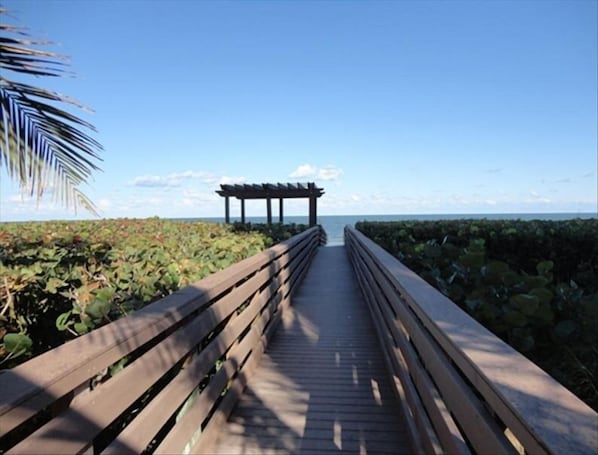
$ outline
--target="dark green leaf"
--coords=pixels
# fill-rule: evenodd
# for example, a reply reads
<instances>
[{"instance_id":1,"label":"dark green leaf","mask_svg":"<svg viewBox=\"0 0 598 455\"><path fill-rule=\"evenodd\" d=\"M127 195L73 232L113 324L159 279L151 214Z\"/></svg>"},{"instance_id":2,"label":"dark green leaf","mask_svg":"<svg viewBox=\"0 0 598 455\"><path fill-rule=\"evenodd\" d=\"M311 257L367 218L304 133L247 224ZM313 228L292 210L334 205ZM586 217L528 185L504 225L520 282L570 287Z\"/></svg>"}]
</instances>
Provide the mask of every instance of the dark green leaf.
<instances>
[{"instance_id":1,"label":"dark green leaf","mask_svg":"<svg viewBox=\"0 0 598 455\"><path fill-rule=\"evenodd\" d=\"M558 323L554 328L554 332L557 337L561 339L567 339L578 329L578 325L574 321L570 320L565 320Z\"/></svg>"},{"instance_id":2,"label":"dark green leaf","mask_svg":"<svg viewBox=\"0 0 598 455\"><path fill-rule=\"evenodd\" d=\"M504 319L510 326L515 327L522 327L526 326L528 322L528 318L522 312L515 310L507 310L504 314Z\"/></svg>"}]
</instances>

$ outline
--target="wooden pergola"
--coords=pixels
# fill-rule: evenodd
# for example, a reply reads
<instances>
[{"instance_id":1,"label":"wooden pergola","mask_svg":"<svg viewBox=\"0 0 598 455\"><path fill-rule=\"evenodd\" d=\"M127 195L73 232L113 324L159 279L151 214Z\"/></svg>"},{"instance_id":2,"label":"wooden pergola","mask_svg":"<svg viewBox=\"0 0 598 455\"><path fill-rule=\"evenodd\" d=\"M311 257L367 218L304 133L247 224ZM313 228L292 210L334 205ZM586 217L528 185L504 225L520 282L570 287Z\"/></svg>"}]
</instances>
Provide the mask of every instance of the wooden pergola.
<instances>
[{"instance_id":1,"label":"wooden pergola","mask_svg":"<svg viewBox=\"0 0 598 455\"><path fill-rule=\"evenodd\" d=\"M321 197L324 193L323 188L317 188L314 182L309 183L289 183L283 184L279 183L275 184L266 183L262 184L221 184L221 189L216 191L221 196L225 198L225 222L230 224L230 197L235 197L241 201L241 222L245 223L245 199L266 199L267 205L267 223L272 225L272 199L279 199L279 222L283 223L283 200L290 198L309 198L309 225L313 226L317 224L317 198Z\"/></svg>"}]
</instances>

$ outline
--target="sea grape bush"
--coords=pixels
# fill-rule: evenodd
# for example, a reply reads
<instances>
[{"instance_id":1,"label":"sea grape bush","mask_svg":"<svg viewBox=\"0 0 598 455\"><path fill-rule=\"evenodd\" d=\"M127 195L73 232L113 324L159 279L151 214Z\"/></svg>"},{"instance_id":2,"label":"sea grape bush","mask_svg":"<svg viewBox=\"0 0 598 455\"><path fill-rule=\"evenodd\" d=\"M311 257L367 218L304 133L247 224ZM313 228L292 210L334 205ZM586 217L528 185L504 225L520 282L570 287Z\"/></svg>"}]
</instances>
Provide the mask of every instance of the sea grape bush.
<instances>
[{"instance_id":1,"label":"sea grape bush","mask_svg":"<svg viewBox=\"0 0 598 455\"><path fill-rule=\"evenodd\" d=\"M388 251L434 286L491 331L536 363L598 411L598 219L576 219L564 221L474 220L413 221L395 222L359 222L355 227Z\"/></svg>"},{"instance_id":2,"label":"sea grape bush","mask_svg":"<svg viewBox=\"0 0 598 455\"><path fill-rule=\"evenodd\" d=\"M269 225L265 223L247 223L235 222L232 226L233 232L258 232L263 234L277 242L290 239L292 237L308 229L308 225L295 223L287 224L275 223Z\"/></svg>"},{"instance_id":3,"label":"sea grape bush","mask_svg":"<svg viewBox=\"0 0 598 455\"><path fill-rule=\"evenodd\" d=\"M279 227L278 236L260 233L247 229L234 231L231 226L210 223L182 222L154 218L145 220L125 219L94 221L12 223L0 223L0 350L0 368L9 368L70 339L125 315L208 275L265 249L287 235L284 226ZM298 228L292 225L293 232Z\"/></svg>"}]
</instances>

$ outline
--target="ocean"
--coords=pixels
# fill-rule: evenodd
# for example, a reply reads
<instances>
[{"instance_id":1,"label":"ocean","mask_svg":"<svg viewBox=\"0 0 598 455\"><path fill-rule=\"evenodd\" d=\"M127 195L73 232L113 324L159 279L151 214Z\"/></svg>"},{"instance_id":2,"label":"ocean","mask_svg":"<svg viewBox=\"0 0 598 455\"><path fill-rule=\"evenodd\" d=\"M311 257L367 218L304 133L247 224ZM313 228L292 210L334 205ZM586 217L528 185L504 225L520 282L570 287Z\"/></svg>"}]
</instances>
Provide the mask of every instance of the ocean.
<instances>
[{"instance_id":1,"label":"ocean","mask_svg":"<svg viewBox=\"0 0 598 455\"><path fill-rule=\"evenodd\" d=\"M589 219L598 217L597 213L517 213L515 214L437 214L415 215L350 215L318 216L318 223L322 225L327 234L327 245L339 245L344 243L344 226L349 225L354 226L357 221L393 221L416 220L438 220L461 219L508 219L513 220L517 219L526 220L565 220L578 218ZM285 216L284 221L286 223L308 224L308 216ZM224 217L212 217L210 218L187 218L183 221L202 221L218 223L224 222ZM258 223L266 223L266 217L247 217L247 222ZM232 217L232 221L240 221L240 218ZM278 219L274 217L274 223Z\"/></svg>"}]
</instances>

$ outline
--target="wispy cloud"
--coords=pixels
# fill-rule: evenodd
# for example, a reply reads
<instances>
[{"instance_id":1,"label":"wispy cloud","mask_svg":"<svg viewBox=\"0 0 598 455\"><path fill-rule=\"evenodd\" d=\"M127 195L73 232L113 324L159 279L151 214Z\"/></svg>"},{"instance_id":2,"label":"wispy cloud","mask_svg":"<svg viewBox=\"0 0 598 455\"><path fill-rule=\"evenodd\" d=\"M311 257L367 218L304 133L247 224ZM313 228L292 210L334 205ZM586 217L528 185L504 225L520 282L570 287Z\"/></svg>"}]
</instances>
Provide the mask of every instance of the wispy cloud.
<instances>
[{"instance_id":1,"label":"wispy cloud","mask_svg":"<svg viewBox=\"0 0 598 455\"><path fill-rule=\"evenodd\" d=\"M292 178L312 178L327 181L337 181L343 173L342 169L333 165L329 165L319 168L314 165L305 163L299 166L292 172L288 176Z\"/></svg>"},{"instance_id":2,"label":"wispy cloud","mask_svg":"<svg viewBox=\"0 0 598 455\"><path fill-rule=\"evenodd\" d=\"M318 178L322 180L329 181L334 181L338 180L343 173L342 169L334 166L327 166L320 169L318 173Z\"/></svg>"},{"instance_id":3,"label":"wispy cloud","mask_svg":"<svg viewBox=\"0 0 598 455\"><path fill-rule=\"evenodd\" d=\"M486 169L485 172L491 174L501 173L504 170L501 168L489 168L491 169Z\"/></svg>"},{"instance_id":4,"label":"wispy cloud","mask_svg":"<svg viewBox=\"0 0 598 455\"><path fill-rule=\"evenodd\" d=\"M36 197L32 197L27 193L23 193L19 194L11 194L4 200L2 205L7 204L0 212L5 211L8 216L10 212L17 213L26 213L49 214L56 213L62 210L62 206L55 201L50 197L44 197L38 201ZM2 218L0 215L0 221Z\"/></svg>"},{"instance_id":5,"label":"wispy cloud","mask_svg":"<svg viewBox=\"0 0 598 455\"><path fill-rule=\"evenodd\" d=\"M161 187L177 187L181 185L181 181L165 177L157 176L148 175L144 176L135 177L131 182L131 186L142 187L154 188Z\"/></svg>"},{"instance_id":6,"label":"wispy cloud","mask_svg":"<svg viewBox=\"0 0 598 455\"><path fill-rule=\"evenodd\" d=\"M548 203L552 202L551 199L547 198L533 190L532 189L529 193L530 198L528 198L523 202L530 203Z\"/></svg>"},{"instance_id":7,"label":"wispy cloud","mask_svg":"<svg viewBox=\"0 0 598 455\"><path fill-rule=\"evenodd\" d=\"M247 183L247 179L244 177L240 177L222 176L218 181L219 185L226 184L240 184Z\"/></svg>"},{"instance_id":8,"label":"wispy cloud","mask_svg":"<svg viewBox=\"0 0 598 455\"><path fill-rule=\"evenodd\" d=\"M295 170L289 174L289 177L296 178L307 178L314 177L319 173L316 167L310 164L302 164Z\"/></svg>"},{"instance_id":9,"label":"wispy cloud","mask_svg":"<svg viewBox=\"0 0 598 455\"><path fill-rule=\"evenodd\" d=\"M135 177L130 183L131 186L156 188L173 187L180 187L184 181L191 180L198 180L205 184L211 185L218 182L218 177L211 173L203 171L196 171L189 170L181 172L169 174L165 176L151 175L147 175Z\"/></svg>"}]
</instances>

